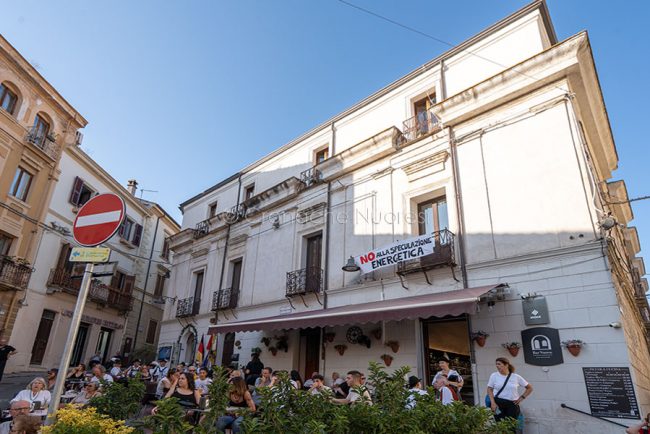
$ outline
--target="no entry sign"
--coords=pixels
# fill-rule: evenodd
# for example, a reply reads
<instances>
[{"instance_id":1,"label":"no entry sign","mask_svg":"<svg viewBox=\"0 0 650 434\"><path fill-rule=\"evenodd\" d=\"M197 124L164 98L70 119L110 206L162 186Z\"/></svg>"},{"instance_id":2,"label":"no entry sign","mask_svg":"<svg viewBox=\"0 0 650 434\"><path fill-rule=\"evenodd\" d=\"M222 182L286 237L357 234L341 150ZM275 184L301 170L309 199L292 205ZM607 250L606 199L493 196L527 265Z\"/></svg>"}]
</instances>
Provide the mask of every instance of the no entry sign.
<instances>
[{"instance_id":1,"label":"no entry sign","mask_svg":"<svg viewBox=\"0 0 650 434\"><path fill-rule=\"evenodd\" d=\"M105 193L94 197L87 202L79 211L73 225L73 237L80 245L88 247L96 246L105 242L115 234L122 222L125 216L125 205L123 200L117 195L110 193Z\"/></svg>"}]
</instances>

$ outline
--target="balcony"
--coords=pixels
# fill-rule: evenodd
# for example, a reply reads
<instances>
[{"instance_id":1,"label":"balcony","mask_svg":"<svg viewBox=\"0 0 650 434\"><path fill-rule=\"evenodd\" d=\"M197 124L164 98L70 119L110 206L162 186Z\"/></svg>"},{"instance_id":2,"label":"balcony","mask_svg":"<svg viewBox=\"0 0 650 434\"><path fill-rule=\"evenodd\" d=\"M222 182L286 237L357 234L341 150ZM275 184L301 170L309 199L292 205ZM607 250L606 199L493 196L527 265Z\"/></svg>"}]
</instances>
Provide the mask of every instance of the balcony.
<instances>
[{"instance_id":1,"label":"balcony","mask_svg":"<svg viewBox=\"0 0 650 434\"><path fill-rule=\"evenodd\" d=\"M323 289L323 270L318 267L309 267L287 273L286 288L286 297L292 297L297 295L312 294L320 294Z\"/></svg>"},{"instance_id":2,"label":"balcony","mask_svg":"<svg viewBox=\"0 0 650 434\"><path fill-rule=\"evenodd\" d=\"M307 187L318 184L322 182L322 175L320 171L313 167L300 173L300 181Z\"/></svg>"},{"instance_id":3,"label":"balcony","mask_svg":"<svg viewBox=\"0 0 650 434\"><path fill-rule=\"evenodd\" d=\"M180 299L178 302L176 316L178 318L193 316L198 314L200 309L200 298L195 301L194 297L189 297L184 299Z\"/></svg>"},{"instance_id":4,"label":"balcony","mask_svg":"<svg viewBox=\"0 0 650 434\"><path fill-rule=\"evenodd\" d=\"M133 296L129 293L125 293L121 290L109 286L94 278L91 283L88 295L88 299L92 301L115 309L121 312L129 312L132 308ZM73 276L70 271L62 268L55 268L50 271L50 275L47 283L48 287L58 288L64 292L77 296L80 290L82 280L82 276Z\"/></svg>"},{"instance_id":5,"label":"balcony","mask_svg":"<svg viewBox=\"0 0 650 434\"><path fill-rule=\"evenodd\" d=\"M26 289L33 269L31 266L18 262L11 258L6 256L0 256L0 286L8 287L10 289L18 289L22 290Z\"/></svg>"},{"instance_id":6,"label":"balcony","mask_svg":"<svg viewBox=\"0 0 650 434\"><path fill-rule=\"evenodd\" d=\"M403 124L403 129L402 133L407 141L415 140L425 135L434 133L441 130L441 126L437 117L431 109L430 109L404 121Z\"/></svg>"},{"instance_id":7,"label":"balcony","mask_svg":"<svg viewBox=\"0 0 650 434\"><path fill-rule=\"evenodd\" d=\"M239 294L239 289L235 288L228 288L213 292L212 311L216 311L228 309L234 309L237 307Z\"/></svg>"},{"instance_id":8,"label":"balcony","mask_svg":"<svg viewBox=\"0 0 650 434\"><path fill-rule=\"evenodd\" d=\"M205 220L196 224L195 228L193 230L193 237L194 239L198 239L203 237L207 235L209 231L209 220Z\"/></svg>"},{"instance_id":9,"label":"balcony","mask_svg":"<svg viewBox=\"0 0 650 434\"><path fill-rule=\"evenodd\" d=\"M405 261L398 263L397 270L397 274L401 276L419 272L424 272L428 270L444 266L455 266L454 247L454 234L445 228L444 230L433 232L435 242L433 254L426 255L419 258Z\"/></svg>"},{"instance_id":10,"label":"balcony","mask_svg":"<svg viewBox=\"0 0 650 434\"><path fill-rule=\"evenodd\" d=\"M26 134L25 139L26 141L34 145L40 149L52 159L55 160L58 158L60 148L55 142L51 136L46 136L38 132L34 127Z\"/></svg>"}]
</instances>

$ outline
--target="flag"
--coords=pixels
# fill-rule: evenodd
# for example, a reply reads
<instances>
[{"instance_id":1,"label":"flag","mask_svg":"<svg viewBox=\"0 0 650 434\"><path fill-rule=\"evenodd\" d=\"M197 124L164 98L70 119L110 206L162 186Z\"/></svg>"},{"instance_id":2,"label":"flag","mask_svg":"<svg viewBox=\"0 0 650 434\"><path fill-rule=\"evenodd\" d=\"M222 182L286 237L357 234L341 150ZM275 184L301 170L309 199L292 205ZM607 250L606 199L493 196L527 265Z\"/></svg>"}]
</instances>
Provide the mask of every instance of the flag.
<instances>
[{"instance_id":1,"label":"flag","mask_svg":"<svg viewBox=\"0 0 650 434\"><path fill-rule=\"evenodd\" d=\"M213 339L214 336L211 334L207 343L205 352L205 356L203 359L203 364L202 366L207 369L211 369L211 363L210 359L212 351Z\"/></svg>"},{"instance_id":2,"label":"flag","mask_svg":"<svg viewBox=\"0 0 650 434\"><path fill-rule=\"evenodd\" d=\"M205 349L203 341L204 341L204 335L202 335L201 340L198 347L196 355L196 362L199 366L202 362L204 357Z\"/></svg>"}]
</instances>

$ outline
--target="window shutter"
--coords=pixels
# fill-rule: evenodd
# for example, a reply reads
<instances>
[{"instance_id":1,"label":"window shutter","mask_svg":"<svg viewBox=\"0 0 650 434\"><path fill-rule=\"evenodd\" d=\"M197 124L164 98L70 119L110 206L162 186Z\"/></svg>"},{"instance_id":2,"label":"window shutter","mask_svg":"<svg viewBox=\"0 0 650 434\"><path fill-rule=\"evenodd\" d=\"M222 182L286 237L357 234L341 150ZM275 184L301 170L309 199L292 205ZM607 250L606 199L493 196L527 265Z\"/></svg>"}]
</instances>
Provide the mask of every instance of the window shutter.
<instances>
[{"instance_id":1,"label":"window shutter","mask_svg":"<svg viewBox=\"0 0 650 434\"><path fill-rule=\"evenodd\" d=\"M116 272L111 278L110 287L115 288L119 287L118 286L119 280L119 272Z\"/></svg>"},{"instance_id":2,"label":"window shutter","mask_svg":"<svg viewBox=\"0 0 650 434\"><path fill-rule=\"evenodd\" d=\"M141 241L142 234L143 228L141 225L137 224L136 225L132 242L134 245L139 246Z\"/></svg>"},{"instance_id":3,"label":"window shutter","mask_svg":"<svg viewBox=\"0 0 650 434\"><path fill-rule=\"evenodd\" d=\"M124 229L126 221L126 217L122 222L118 229L118 236L122 237L123 238L124 233Z\"/></svg>"},{"instance_id":4,"label":"window shutter","mask_svg":"<svg viewBox=\"0 0 650 434\"><path fill-rule=\"evenodd\" d=\"M84 183L82 179L78 177L75 177L75 179L69 200L71 204L75 205L75 206L79 205L80 198L82 189Z\"/></svg>"},{"instance_id":5,"label":"window shutter","mask_svg":"<svg viewBox=\"0 0 650 434\"><path fill-rule=\"evenodd\" d=\"M132 291L135 281L135 275L127 275L125 278L124 282L124 286L122 291L124 295L125 294L129 295L133 292Z\"/></svg>"}]
</instances>

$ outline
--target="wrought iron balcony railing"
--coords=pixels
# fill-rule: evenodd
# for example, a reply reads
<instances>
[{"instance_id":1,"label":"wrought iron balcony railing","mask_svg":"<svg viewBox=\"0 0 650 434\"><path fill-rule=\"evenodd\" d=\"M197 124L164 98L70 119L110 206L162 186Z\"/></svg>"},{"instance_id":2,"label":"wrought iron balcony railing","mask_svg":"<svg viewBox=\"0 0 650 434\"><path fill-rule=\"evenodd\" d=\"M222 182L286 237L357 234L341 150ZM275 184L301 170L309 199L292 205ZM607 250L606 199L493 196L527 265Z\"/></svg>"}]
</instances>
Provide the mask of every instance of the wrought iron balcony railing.
<instances>
[{"instance_id":1,"label":"wrought iron balcony railing","mask_svg":"<svg viewBox=\"0 0 650 434\"><path fill-rule=\"evenodd\" d=\"M322 182L322 175L320 171L313 167L300 173L300 181L307 187L317 184Z\"/></svg>"},{"instance_id":2,"label":"wrought iron balcony railing","mask_svg":"<svg viewBox=\"0 0 650 434\"><path fill-rule=\"evenodd\" d=\"M109 286L96 279L91 281L88 297L91 301L102 304L115 309L121 312L127 312L132 309L133 299L132 294L124 292L125 291ZM73 277L70 271L62 268L51 269L47 284L50 287L58 288L65 292L75 295L79 294L82 280L81 276Z\"/></svg>"},{"instance_id":3,"label":"wrought iron balcony railing","mask_svg":"<svg viewBox=\"0 0 650 434\"><path fill-rule=\"evenodd\" d=\"M397 273L402 275L425 271L442 266L455 266L454 247L454 234L445 228L444 230L433 232L435 242L434 249L434 253L415 259L405 261L398 263Z\"/></svg>"},{"instance_id":4,"label":"wrought iron balcony railing","mask_svg":"<svg viewBox=\"0 0 650 434\"><path fill-rule=\"evenodd\" d=\"M320 294L323 289L323 270L318 267L309 267L287 273L286 288L286 296L289 297L311 293Z\"/></svg>"},{"instance_id":5,"label":"wrought iron balcony railing","mask_svg":"<svg viewBox=\"0 0 650 434\"><path fill-rule=\"evenodd\" d=\"M196 301L194 297L189 297L184 299L180 299L178 302L176 316L177 318L192 316L198 314L200 309L200 299L196 299Z\"/></svg>"},{"instance_id":6,"label":"wrought iron balcony railing","mask_svg":"<svg viewBox=\"0 0 650 434\"><path fill-rule=\"evenodd\" d=\"M193 239L197 239L201 238L205 236L209 233L209 222L208 220L204 220L196 224L196 225L193 231Z\"/></svg>"},{"instance_id":7,"label":"wrought iron balcony railing","mask_svg":"<svg viewBox=\"0 0 650 434\"><path fill-rule=\"evenodd\" d=\"M424 135L436 132L440 130L441 126L437 117L431 109L420 113L413 117L403 121L403 134L407 141L414 140Z\"/></svg>"},{"instance_id":8,"label":"wrought iron balcony railing","mask_svg":"<svg viewBox=\"0 0 650 434\"><path fill-rule=\"evenodd\" d=\"M228 223L235 223L245 218L247 210L247 206L242 203L238 205L233 207L229 210L227 214L226 219Z\"/></svg>"},{"instance_id":9,"label":"wrought iron balcony railing","mask_svg":"<svg viewBox=\"0 0 650 434\"><path fill-rule=\"evenodd\" d=\"M235 288L228 288L215 291L213 294L212 307L212 311L224 310L225 309L233 309L237 307L239 294L239 289Z\"/></svg>"},{"instance_id":10,"label":"wrought iron balcony railing","mask_svg":"<svg viewBox=\"0 0 650 434\"><path fill-rule=\"evenodd\" d=\"M55 268L51 269L47 284L47 286L51 287L55 287L72 294L77 295L80 289L82 278L80 277L73 278L72 273L64 268Z\"/></svg>"},{"instance_id":11,"label":"wrought iron balcony railing","mask_svg":"<svg viewBox=\"0 0 650 434\"><path fill-rule=\"evenodd\" d=\"M26 289L32 272L33 272L33 268L29 265L17 262L13 258L6 256L0 256L0 285L12 288L13 289Z\"/></svg>"},{"instance_id":12,"label":"wrought iron balcony railing","mask_svg":"<svg viewBox=\"0 0 650 434\"><path fill-rule=\"evenodd\" d=\"M60 148L51 137L44 135L35 128L33 127L25 136L25 140L39 148L55 161L58 157Z\"/></svg>"}]
</instances>

